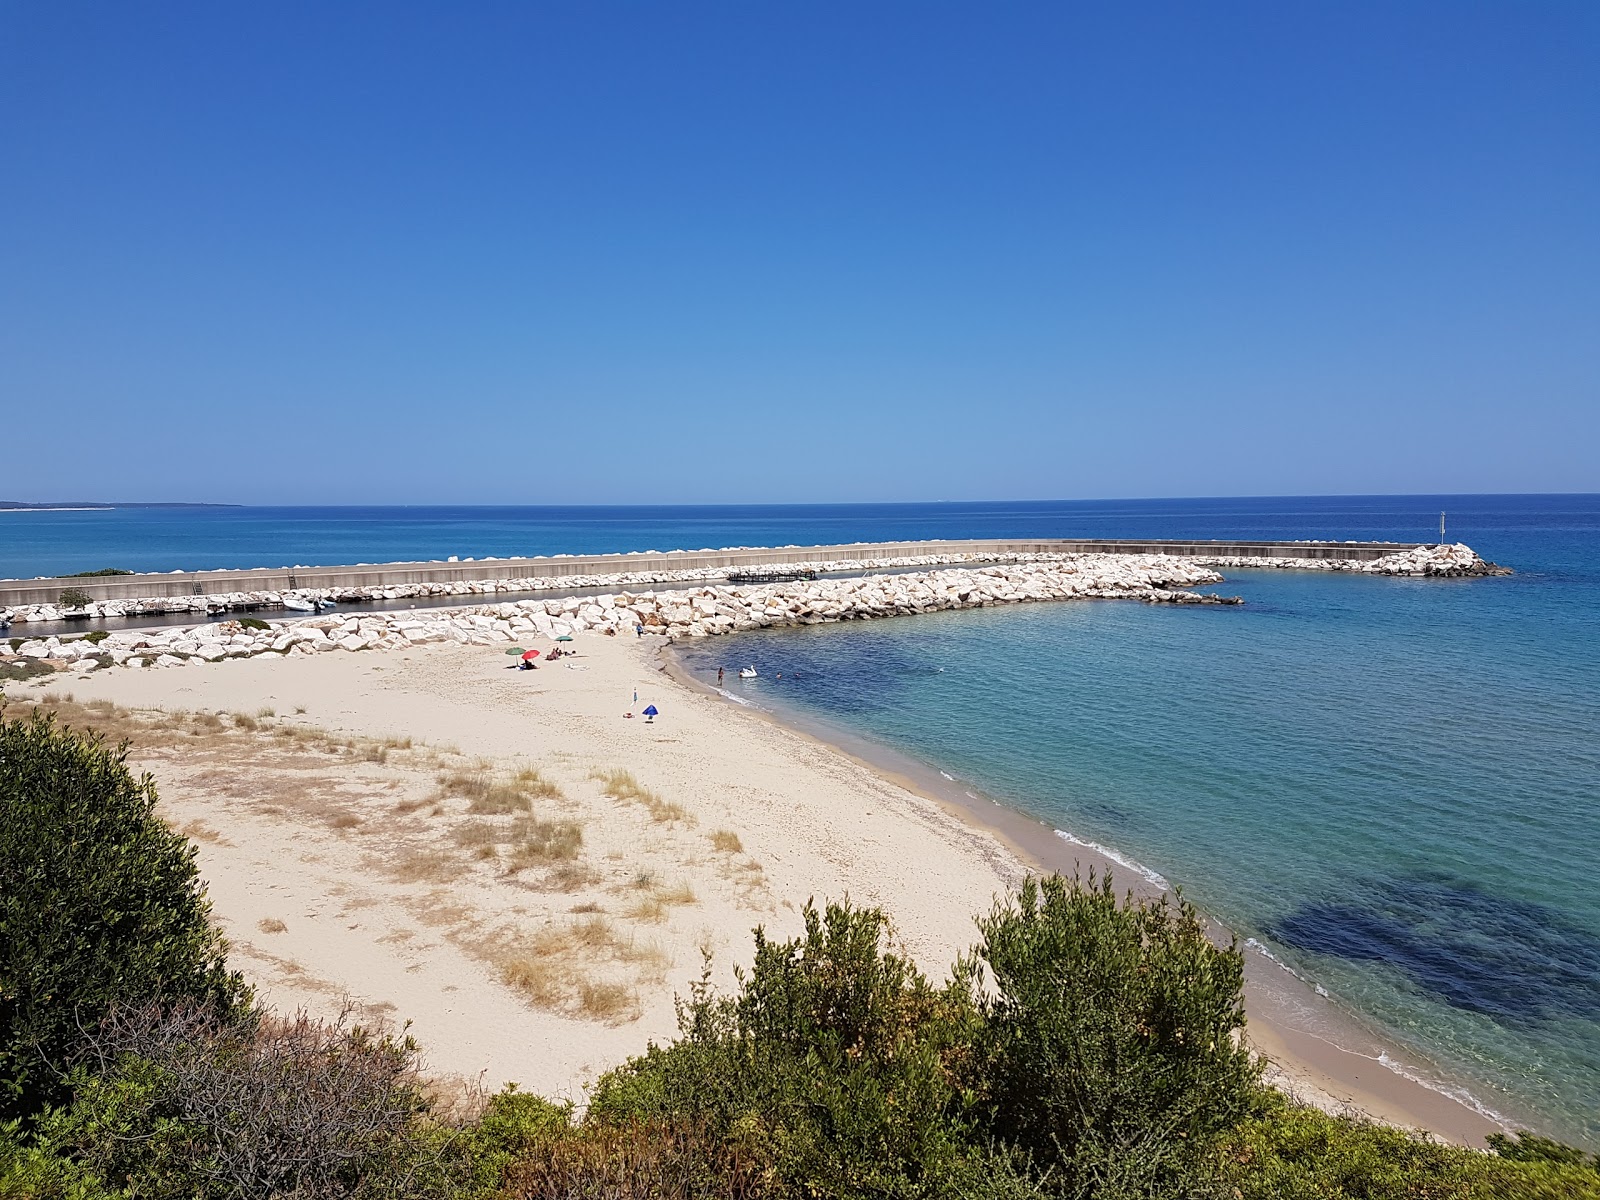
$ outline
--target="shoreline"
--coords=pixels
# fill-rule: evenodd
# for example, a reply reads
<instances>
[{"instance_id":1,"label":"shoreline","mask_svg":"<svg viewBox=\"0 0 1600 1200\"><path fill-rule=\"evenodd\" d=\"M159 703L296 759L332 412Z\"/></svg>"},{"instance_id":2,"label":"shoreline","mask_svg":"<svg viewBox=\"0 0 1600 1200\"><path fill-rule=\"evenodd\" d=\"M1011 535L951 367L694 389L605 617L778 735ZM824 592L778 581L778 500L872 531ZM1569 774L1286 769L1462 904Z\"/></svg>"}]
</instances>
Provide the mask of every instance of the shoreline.
<instances>
[{"instance_id":1,"label":"shoreline","mask_svg":"<svg viewBox=\"0 0 1600 1200\"><path fill-rule=\"evenodd\" d=\"M1426 1131L1456 1143L1481 1146L1487 1134L1509 1130L1517 1124L1484 1106L1466 1089L1444 1081L1423 1082L1426 1069L1405 1061L1409 1053L1383 1039L1249 939L1239 943L1244 956L1247 1038L1271 1064L1267 1081L1301 1101L1340 1115L1363 1115L1389 1124ZM1173 893L1166 880L1153 870L1000 801L978 795L936 769L875 740L798 712L771 709L741 702L696 677L669 642L657 647L658 668L680 686L713 698L841 756L890 783L929 800L980 833L995 838L1031 869L1069 875L1088 869L1115 875L1119 889L1149 899ZM1234 937L1233 931L1208 914L1201 914L1218 942ZM1327 1028L1327 1035L1308 1029L1308 1016Z\"/></svg>"},{"instance_id":2,"label":"shoreline","mask_svg":"<svg viewBox=\"0 0 1600 1200\"><path fill-rule=\"evenodd\" d=\"M463 625L438 652L470 652L499 646L514 637L554 636L568 628L579 635L586 654L607 658L620 651L685 691L711 700L725 717L729 707L742 708L753 719L856 767L891 788L934 806L960 823L976 841L995 845L1027 868L1070 872L1077 865L1114 868L1125 881L1131 865L1103 848L1069 842L1049 825L992 801L986 802L912 759L896 759L886 747L832 728L809 728L806 720L732 702L685 670L665 639L651 638L624 652L635 638L594 638L602 629L577 627L577 613L562 613L566 620L507 604L509 627L488 619L498 606L459 611ZM1247 954L1247 999L1254 1043L1285 1069L1277 1084L1303 1099L1334 1111L1358 1111L1397 1125L1427 1129L1455 1141L1474 1143L1502 1125L1465 1103L1408 1076L1397 1051L1265 954ZM219 644L188 659L152 662L157 667L229 659L237 668L222 667L219 674L236 678L247 663L273 673L276 664L320 650L387 649L404 653L438 639L415 628L416 639L370 630L322 633L316 626L341 624L338 618L298 622L305 635L320 634L316 646L300 645L265 654ZM133 695L167 692L210 692L212 672L176 672L186 683L165 671L105 671L87 657L74 665L92 671L72 683L122 678ZM798 778L785 778L785 791L797 784L806 790L831 771L813 754L801 760L781 751L772 760ZM337 660L375 660L354 654L316 655L317 662L338 671ZM1149 878L1140 878L1133 889L1148 896L1160 891ZM1324 1037L1305 1019L1309 1013L1334 1032ZM219 625L195 629L196 635L223 633ZM419 736L434 736L425 716ZM73 677L55 673L52 682L64 684ZM800 894L813 885L803 879Z\"/></svg>"}]
</instances>

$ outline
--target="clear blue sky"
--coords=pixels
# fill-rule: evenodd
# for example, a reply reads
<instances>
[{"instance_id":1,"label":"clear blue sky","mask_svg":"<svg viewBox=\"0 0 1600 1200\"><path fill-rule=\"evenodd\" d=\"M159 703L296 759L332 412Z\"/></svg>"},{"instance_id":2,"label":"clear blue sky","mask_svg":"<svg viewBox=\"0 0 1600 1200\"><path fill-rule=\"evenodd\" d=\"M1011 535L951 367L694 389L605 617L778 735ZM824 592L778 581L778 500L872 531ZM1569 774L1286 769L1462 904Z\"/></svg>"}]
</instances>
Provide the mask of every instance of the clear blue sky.
<instances>
[{"instance_id":1,"label":"clear blue sky","mask_svg":"<svg viewBox=\"0 0 1600 1200\"><path fill-rule=\"evenodd\" d=\"M1501 3L784 4L12 3L0 22L0 496L330 503L880 500L1600 489L1600 3Z\"/></svg>"}]
</instances>

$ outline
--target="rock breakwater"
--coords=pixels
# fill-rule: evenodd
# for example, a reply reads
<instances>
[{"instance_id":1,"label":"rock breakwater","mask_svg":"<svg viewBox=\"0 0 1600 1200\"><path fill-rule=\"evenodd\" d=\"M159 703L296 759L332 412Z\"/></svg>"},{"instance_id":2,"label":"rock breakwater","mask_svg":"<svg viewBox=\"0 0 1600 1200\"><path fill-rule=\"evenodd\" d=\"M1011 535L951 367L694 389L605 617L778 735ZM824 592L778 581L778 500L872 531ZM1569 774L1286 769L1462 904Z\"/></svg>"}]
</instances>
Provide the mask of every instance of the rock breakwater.
<instances>
[{"instance_id":1,"label":"rock breakwater","mask_svg":"<svg viewBox=\"0 0 1600 1200\"><path fill-rule=\"evenodd\" d=\"M440 581L361 587L240 591L104 600L69 609L53 603L0 608L0 625L82 619L119 619L186 614L274 611L311 603L359 604L412 599L435 601L446 598L554 591L617 589L680 583L711 583L726 579L729 568L708 567L604 574L522 577L461 581ZM1486 562L1464 544L1408 549L1376 559L1218 556L1192 555L1183 557L1188 563L1223 568L1262 568L1349 571L1386 575L1457 576L1508 574L1507 569ZM1149 560L1167 556L1107 554L945 554L838 560L801 558L761 567L772 573L814 572L820 575L920 568L1070 564L1083 560L1123 558Z\"/></svg>"},{"instance_id":2,"label":"rock breakwater","mask_svg":"<svg viewBox=\"0 0 1600 1200\"><path fill-rule=\"evenodd\" d=\"M23 657L67 669L93 670L116 666L167 667L267 654L302 655L342 650L395 649L430 642L488 645L545 637L649 634L673 639L707 637L748 629L819 624L1010 604L1083 599L1133 599L1153 603L1234 604L1239 598L1200 594L1185 589L1222 582L1221 574L1190 559L1149 555L1077 555L1044 562L746 586L712 585L639 595L624 591L593 596L538 599L423 611L327 615L272 623L230 620L159 630L11 640L0 644L0 662Z\"/></svg>"},{"instance_id":3,"label":"rock breakwater","mask_svg":"<svg viewBox=\"0 0 1600 1200\"><path fill-rule=\"evenodd\" d=\"M1369 560L1332 558L1328 559L1269 558L1229 556L1203 557L1197 560L1211 566L1231 569L1244 568L1272 568L1352 572L1393 576L1438 577L1474 577L1512 574L1510 569L1484 560L1468 546L1458 543L1433 546L1425 546Z\"/></svg>"}]
</instances>

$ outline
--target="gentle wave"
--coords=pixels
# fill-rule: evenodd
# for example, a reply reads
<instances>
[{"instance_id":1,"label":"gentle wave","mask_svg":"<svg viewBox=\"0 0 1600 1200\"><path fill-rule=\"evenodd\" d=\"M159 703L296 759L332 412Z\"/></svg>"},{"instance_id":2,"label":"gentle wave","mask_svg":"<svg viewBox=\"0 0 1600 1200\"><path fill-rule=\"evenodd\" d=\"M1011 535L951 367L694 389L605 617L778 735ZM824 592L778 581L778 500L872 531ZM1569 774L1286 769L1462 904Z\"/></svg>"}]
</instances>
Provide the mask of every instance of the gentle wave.
<instances>
[{"instance_id":1,"label":"gentle wave","mask_svg":"<svg viewBox=\"0 0 1600 1200\"><path fill-rule=\"evenodd\" d=\"M1463 1104L1488 1120L1504 1128L1510 1128L1518 1124L1503 1114L1486 1105L1470 1091L1458 1085L1451 1085L1415 1072L1393 1058L1386 1052L1380 1052L1374 1061L1396 1075L1431 1091Z\"/></svg>"},{"instance_id":2,"label":"gentle wave","mask_svg":"<svg viewBox=\"0 0 1600 1200\"><path fill-rule=\"evenodd\" d=\"M1244 942L1245 947L1259 954L1296 979L1313 988L1318 995L1325 998L1330 995L1323 986L1303 975L1281 959L1255 937L1248 937Z\"/></svg>"},{"instance_id":3,"label":"gentle wave","mask_svg":"<svg viewBox=\"0 0 1600 1200\"><path fill-rule=\"evenodd\" d=\"M1070 843L1083 847L1117 864L1135 872L1152 884L1164 890L1169 889L1171 885L1167 879L1159 873L1112 849L1093 841L1079 838L1063 830L1055 829L1055 835Z\"/></svg>"}]
</instances>

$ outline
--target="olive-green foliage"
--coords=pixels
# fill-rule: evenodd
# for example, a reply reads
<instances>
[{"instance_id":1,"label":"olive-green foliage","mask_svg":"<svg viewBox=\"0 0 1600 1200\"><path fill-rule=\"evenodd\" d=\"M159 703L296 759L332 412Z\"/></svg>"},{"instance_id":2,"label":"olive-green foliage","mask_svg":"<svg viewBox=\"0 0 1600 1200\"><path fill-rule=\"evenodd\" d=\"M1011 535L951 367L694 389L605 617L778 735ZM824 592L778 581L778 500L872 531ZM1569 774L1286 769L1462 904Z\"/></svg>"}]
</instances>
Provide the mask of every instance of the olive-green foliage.
<instances>
[{"instance_id":1,"label":"olive-green foliage","mask_svg":"<svg viewBox=\"0 0 1600 1200\"><path fill-rule=\"evenodd\" d=\"M1117 900L1109 876L1097 882L1092 875L1086 883L1054 877L1027 881L1016 899L1002 902L979 925L985 938L975 953L995 979L995 993L984 1000L980 1039L987 1097L986 1127L991 1136L1009 1141L1052 1172L1052 1187L1065 1196L1194 1196L1206 1188L1211 1149L1219 1136L1245 1115L1258 1089L1258 1072L1241 1040L1243 963L1237 947L1219 948L1208 939L1191 905Z\"/></svg>"},{"instance_id":2,"label":"olive-green foliage","mask_svg":"<svg viewBox=\"0 0 1600 1200\"><path fill-rule=\"evenodd\" d=\"M38 1147L23 1135L20 1120L0 1124L0 1200L120 1200L98 1177L72 1161L52 1151Z\"/></svg>"},{"instance_id":3,"label":"olive-green foliage","mask_svg":"<svg viewBox=\"0 0 1600 1200\"><path fill-rule=\"evenodd\" d=\"M1456 1147L1371 1122L1333 1117L1316 1110L1292 1106L1278 1096L1264 1096L1262 1109L1228 1135L1220 1156L1223 1175L1239 1200L1600 1200L1600 1174L1587 1166L1537 1157L1515 1160Z\"/></svg>"},{"instance_id":4,"label":"olive-green foliage","mask_svg":"<svg viewBox=\"0 0 1600 1200\"><path fill-rule=\"evenodd\" d=\"M113 568L104 568L102 569L72 573L61 577L66 578L89 578L122 576L135 574L132 570Z\"/></svg>"},{"instance_id":5,"label":"olive-green foliage","mask_svg":"<svg viewBox=\"0 0 1600 1200\"><path fill-rule=\"evenodd\" d=\"M253 617L246 616L238 618L238 622L242 627L254 630L269 630L272 626L267 622Z\"/></svg>"},{"instance_id":6,"label":"olive-green foliage","mask_svg":"<svg viewBox=\"0 0 1600 1200\"><path fill-rule=\"evenodd\" d=\"M618 1127L632 1123L677 1128L694 1121L709 1140L771 1167L774 1194L895 1197L945 1194L941 1184L973 1150L966 1139L965 1111L973 1101L960 1084L969 1063L975 1010L967 978L936 989L905 958L888 949L888 925L882 913L845 904L805 908L805 933L793 942L773 943L757 929L755 963L734 997L717 996L703 979L679 1011L680 1037L674 1044L652 1049L602 1080L591 1102L590 1120Z\"/></svg>"},{"instance_id":7,"label":"olive-green foliage","mask_svg":"<svg viewBox=\"0 0 1600 1200\"><path fill-rule=\"evenodd\" d=\"M1509 1136L1502 1133L1491 1134L1486 1140L1498 1157L1517 1162L1544 1162L1566 1165L1589 1166L1600 1172L1600 1155L1590 1155L1580 1149L1549 1138L1523 1131Z\"/></svg>"},{"instance_id":8,"label":"olive-green foliage","mask_svg":"<svg viewBox=\"0 0 1600 1200\"><path fill-rule=\"evenodd\" d=\"M58 607L71 609L87 607L92 601L92 597L82 589L75 587L64 589L58 594Z\"/></svg>"},{"instance_id":9,"label":"olive-green foliage","mask_svg":"<svg viewBox=\"0 0 1600 1200\"><path fill-rule=\"evenodd\" d=\"M31 719L0 721L0 1119L29 1115L64 1096L61 1070L72 1062L85 1030L92 1030L114 1006L185 997L207 1000L227 1009L244 1001L242 980L226 970L223 943L211 926L192 847L155 817L156 792L149 778L135 779L126 768L122 750L56 725L51 717L35 713Z\"/></svg>"},{"instance_id":10,"label":"olive-green foliage","mask_svg":"<svg viewBox=\"0 0 1600 1200\"><path fill-rule=\"evenodd\" d=\"M547 1160L552 1145L570 1138L574 1133L571 1105L554 1103L534 1094L522 1092L512 1083L507 1089L491 1097L477 1122L468 1130L465 1148L471 1163L471 1194L487 1197L499 1194L509 1170L518 1162Z\"/></svg>"}]
</instances>

